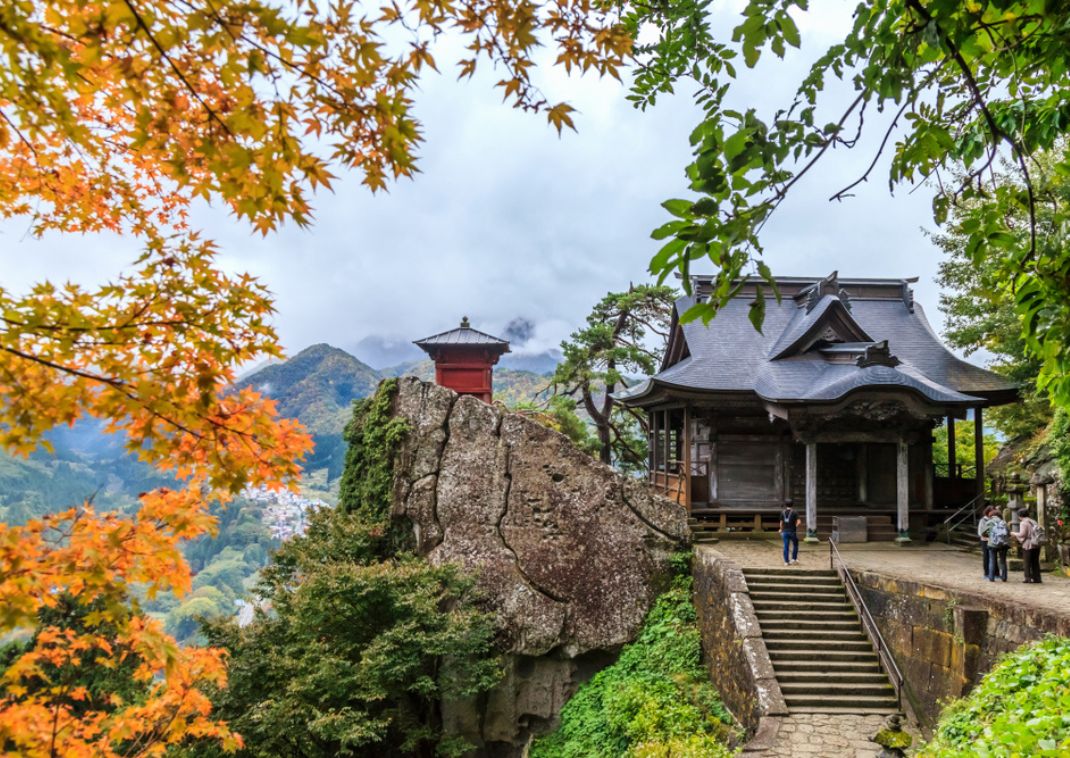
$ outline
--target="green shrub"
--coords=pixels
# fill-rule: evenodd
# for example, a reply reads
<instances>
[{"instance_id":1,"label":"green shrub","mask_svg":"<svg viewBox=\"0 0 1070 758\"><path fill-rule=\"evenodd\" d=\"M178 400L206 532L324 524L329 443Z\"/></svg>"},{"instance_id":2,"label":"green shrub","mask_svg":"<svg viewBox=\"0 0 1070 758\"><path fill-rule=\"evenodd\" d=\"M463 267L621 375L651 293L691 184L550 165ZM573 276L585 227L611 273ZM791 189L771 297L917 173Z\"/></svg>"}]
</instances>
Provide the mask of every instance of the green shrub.
<instances>
[{"instance_id":1,"label":"green shrub","mask_svg":"<svg viewBox=\"0 0 1070 758\"><path fill-rule=\"evenodd\" d=\"M932 741L919 752L926 756L1070 756L1070 639L1051 637L1041 642L1026 646L1003 658L998 664L967 697L954 702L943 713Z\"/></svg>"},{"instance_id":2,"label":"green shrub","mask_svg":"<svg viewBox=\"0 0 1070 758\"><path fill-rule=\"evenodd\" d=\"M692 577L680 575L675 579L671 588L658 599L648 615L637 640L623 649L616 663L602 671L581 687L562 709L560 729L534 742L530 758L616 758L623 755L633 758L714 758L733 754L726 745L733 732L732 722L702 664L699 632L691 599Z\"/></svg>"}]
</instances>

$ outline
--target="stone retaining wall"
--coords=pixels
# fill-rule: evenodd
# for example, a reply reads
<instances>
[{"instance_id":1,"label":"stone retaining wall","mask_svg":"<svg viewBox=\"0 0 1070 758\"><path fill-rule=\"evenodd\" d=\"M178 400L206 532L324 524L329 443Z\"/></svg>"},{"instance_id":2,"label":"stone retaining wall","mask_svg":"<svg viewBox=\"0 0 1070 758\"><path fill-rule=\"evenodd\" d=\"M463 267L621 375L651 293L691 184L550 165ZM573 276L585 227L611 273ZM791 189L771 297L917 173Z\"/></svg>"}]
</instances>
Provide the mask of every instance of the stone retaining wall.
<instances>
[{"instance_id":1,"label":"stone retaining wall","mask_svg":"<svg viewBox=\"0 0 1070 758\"><path fill-rule=\"evenodd\" d=\"M931 727L936 721L944 703L967 693L991 668L1001 655L1048 634L1070 636L1070 616L1014 602L895 577L873 571L852 570L852 574L907 682L907 695L922 726Z\"/></svg>"},{"instance_id":2,"label":"stone retaining wall","mask_svg":"<svg viewBox=\"0 0 1070 758\"><path fill-rule=\"evenodd\" d=\"M763 748L763 735L776 736L776 717L787 715L787 707L776 679L742 571L737 564L708 547L696 546L693 565L695 604L702 641L704 660L712 681L718 690L724 703L749 734L757 735L747 749Z\"/></svg>"}]
</instances>

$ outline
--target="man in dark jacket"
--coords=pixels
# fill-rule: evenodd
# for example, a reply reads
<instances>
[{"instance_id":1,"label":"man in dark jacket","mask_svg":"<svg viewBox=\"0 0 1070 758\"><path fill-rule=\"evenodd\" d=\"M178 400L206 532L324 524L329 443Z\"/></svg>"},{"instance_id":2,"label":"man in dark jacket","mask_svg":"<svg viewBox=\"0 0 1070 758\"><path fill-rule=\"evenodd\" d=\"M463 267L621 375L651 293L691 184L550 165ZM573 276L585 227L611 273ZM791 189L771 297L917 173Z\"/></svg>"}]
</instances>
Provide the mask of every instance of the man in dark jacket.
<instances>
[{"instance_id":1,"label":"man in dark jacket","mask_svg":"<svg viewBox=\"0 0 1070 758\"><path fill-rule=\"evenodd\" d=\"M780 520L779 531L781 535L783 544L783 555L785 566L798 562L798 555L799 543L797 531L800 520L798 513L794 510L793 501L789 499L785 501ZM789 545L792 549L789 561Z\"/></svg>"}]
</instances>

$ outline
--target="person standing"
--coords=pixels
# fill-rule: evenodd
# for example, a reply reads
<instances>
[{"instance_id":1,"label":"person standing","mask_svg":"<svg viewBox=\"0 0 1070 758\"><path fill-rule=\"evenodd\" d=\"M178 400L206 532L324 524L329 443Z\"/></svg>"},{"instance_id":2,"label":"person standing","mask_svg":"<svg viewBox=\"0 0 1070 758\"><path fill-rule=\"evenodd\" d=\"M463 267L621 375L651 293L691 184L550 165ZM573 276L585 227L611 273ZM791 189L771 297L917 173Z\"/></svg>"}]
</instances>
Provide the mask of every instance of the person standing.
<instances>
[{"instance_id":1,"label":"person standing","mask_svg":"<svg viewBox=\"0 0 1070 758\"><path fill-rule=\"evenodd\" d=\"M997 576L1005 583L1008 575L1007 562L1007 556L1010 544L1010 531L1006 521L1002 518L998 509L994 509L990 519L989 527L987 532L988 542L989 564L987 577L989 582L994 582Z\"/></svg>"},{"instance_id":2,"label":"person standing","mask_svg":"<svg viewBox=\"0 0 1070 758\"><path fill-rule=\"evenodd\" d=\"M1040 550L1040 539L1037 522L1030 518L1028 510L1024 508L1018 511L1020 523L1018 531L1013 533L1014 538L1021 544L1023 552L1024 583L1041 583L1039 558Z\"/></svg>"},{"instance_id":3,"label":"person standing","mask_svg":"<svg viewBox=\"0 0 1070 758\"><path fill-rule=\"evenodd\" d=\"M789 499L785 501L780 520L779 531L782 538L783 548L783 557L785 565L798 563L798 555L799 543L797 531L800 520L799 514L794 510L793 501ZM789 559L789 546L791 547L790 560Z\"/></svg>"},{"instance_id":4,"label":"person standing","mask_svg":"<svg viewBox=\"0 0 1070 758\"><path fill-rule=\"evenodd\" d=\"M978 522L977 529L977 535L981 543L982 561L982 576L988 579L989 569L989 549L987 533L991 523L992 514L996 512L995 507L989 506L984 509L983 514Z\"/></svg>"}]
</instances>

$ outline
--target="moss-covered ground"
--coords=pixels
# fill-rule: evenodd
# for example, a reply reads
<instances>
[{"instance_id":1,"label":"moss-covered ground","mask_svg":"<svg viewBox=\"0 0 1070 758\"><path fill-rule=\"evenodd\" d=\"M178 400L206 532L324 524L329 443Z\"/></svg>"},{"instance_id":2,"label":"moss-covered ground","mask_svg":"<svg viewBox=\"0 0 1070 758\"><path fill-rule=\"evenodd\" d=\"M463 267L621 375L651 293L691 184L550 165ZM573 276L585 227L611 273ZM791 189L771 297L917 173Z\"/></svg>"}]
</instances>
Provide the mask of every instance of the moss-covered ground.
<instances>
[{"instance_id":1,"label":"moss-covered ground","mask_svg":"<svg viewBox=\"0 0 1070 758\"><path fill-rule=\"evenodd\" d=\"M692 579L683 573L675 578L670 589L660 596L646 618L637 639L623 649L617 661L584 684L563 708L558 730L535 741L530 758L697 758L717 758L734 754L728 745L735 731L731 717L723 705L702 664L699 632L692 600Z\"/></svg>"}]
</instances>

